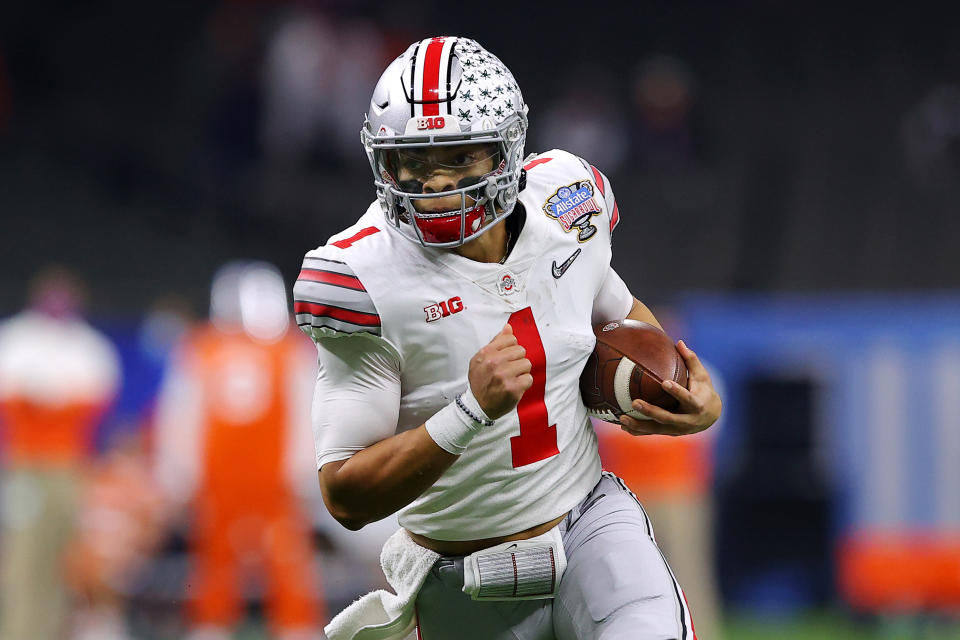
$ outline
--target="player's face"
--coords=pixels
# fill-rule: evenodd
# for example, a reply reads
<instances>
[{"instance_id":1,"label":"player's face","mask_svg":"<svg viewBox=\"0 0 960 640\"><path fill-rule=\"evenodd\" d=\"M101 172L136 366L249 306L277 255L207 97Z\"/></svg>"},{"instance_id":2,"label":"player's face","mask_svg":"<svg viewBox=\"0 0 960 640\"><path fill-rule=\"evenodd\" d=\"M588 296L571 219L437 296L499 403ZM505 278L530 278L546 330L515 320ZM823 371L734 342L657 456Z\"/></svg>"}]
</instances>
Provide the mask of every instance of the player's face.
<instances>
[{"instance_id":1,"label":"player's face","mask_svg":"<svg viewBox=\"0 0 960 640\"><path fill-rule=\"evenodd\" d=\"M497 146L493 144L466 144L454 146L406 149L395 152L392 158L400 188L406 192L430 194L462 188L478 183L483 176L493 171L500 161ZM420 212L459 211L461 204L460 195L452 195L447 197L428 199L413 199L414 207ZM467 201L468 208L475 204L468 196Z\"/></svg>"}]
</instances>

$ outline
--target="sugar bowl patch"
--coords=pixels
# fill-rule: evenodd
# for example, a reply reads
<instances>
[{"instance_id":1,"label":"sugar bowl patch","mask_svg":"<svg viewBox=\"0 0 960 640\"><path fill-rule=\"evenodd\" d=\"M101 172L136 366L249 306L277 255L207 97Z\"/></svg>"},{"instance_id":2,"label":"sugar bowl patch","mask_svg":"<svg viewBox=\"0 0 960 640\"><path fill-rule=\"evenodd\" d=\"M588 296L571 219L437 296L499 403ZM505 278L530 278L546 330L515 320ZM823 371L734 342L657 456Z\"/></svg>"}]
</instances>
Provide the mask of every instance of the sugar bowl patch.
<instances>
[{"instance_id":1,"label":"sugar bowl patch","mask_svg":"<svg viewBox=\"0 0 960 640\"><path fill-rule=\"evenodd\" d=\"M593 216L598 215L602 210L594 198L594 188L590 180L582 180L559 188L543 205L544 212L549 216L557 220L566 232L577 229L578 241L585 242L597 233L597 228L589 222Z\"/></svg>"}]
</instances>

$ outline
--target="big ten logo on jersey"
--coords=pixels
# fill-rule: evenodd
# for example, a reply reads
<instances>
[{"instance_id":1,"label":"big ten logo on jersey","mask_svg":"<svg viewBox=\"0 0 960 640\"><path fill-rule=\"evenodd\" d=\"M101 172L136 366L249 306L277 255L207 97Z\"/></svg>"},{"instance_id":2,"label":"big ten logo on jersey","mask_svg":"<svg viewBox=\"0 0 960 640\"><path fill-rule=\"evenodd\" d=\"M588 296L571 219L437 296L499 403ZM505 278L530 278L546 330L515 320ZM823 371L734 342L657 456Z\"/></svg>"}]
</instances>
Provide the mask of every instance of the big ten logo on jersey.
<instances>
[{"instance_id":1,"label":"big ten logo on jersey","mask_svg":"<svg viewBox=\"0 0 960 640\"><path fill-rule=\"evenodd\" d=\"M437 129L443 129L445 126L445 118L442 116L432 116L428 117L418 117L416 121L416 127L418 130Z\"/></svg>"},{"instance_id":2,"label":"big ten logo on jersey","mask_svg":"<svg viewBox=\"0 0 960 640\"><path fill-rule=\"evenodd\" d=\"M445 301L438 302L423 308L426 314L426 322L432 322L459 312L465 308L464 304L459 296L454 296Z\"/></svg>"}]
</instances>

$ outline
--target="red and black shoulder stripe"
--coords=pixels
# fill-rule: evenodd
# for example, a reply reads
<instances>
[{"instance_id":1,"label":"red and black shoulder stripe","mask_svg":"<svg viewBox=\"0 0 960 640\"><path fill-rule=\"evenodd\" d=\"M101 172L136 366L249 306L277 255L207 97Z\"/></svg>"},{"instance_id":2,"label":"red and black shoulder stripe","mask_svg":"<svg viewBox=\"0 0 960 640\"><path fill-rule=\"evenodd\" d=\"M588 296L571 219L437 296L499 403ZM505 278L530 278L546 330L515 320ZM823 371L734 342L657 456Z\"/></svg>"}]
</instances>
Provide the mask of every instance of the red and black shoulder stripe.
<instances>
[{"instance_id":1,"label":"red and black shoulder stripe","mask_svg":"<svg viewBox=\"0 0 960 640\"><path fill-rule=\"evenodd\" d=\"M307 255L294 287L294 310L298 324L307 334L312 334L312 329L325 329L344 334L363 332L381 336L381 320L371 297L359 279L347 263L322 257Z\"/></svg>"},{"instance_id":2,"label":"red and black shoulder stripe","mask_svg":"<svg viewBox=\"0 0 960 640\"><path fill-rule=\"evenodd\" d=\"M599 192L599 195L604 199L609 218L610 230L611 234L619 223L619 213L618 206L609 179L599 170L593 165L582 159L580 161L586 169L590 172Z\"/></svg>"}]
</instances>

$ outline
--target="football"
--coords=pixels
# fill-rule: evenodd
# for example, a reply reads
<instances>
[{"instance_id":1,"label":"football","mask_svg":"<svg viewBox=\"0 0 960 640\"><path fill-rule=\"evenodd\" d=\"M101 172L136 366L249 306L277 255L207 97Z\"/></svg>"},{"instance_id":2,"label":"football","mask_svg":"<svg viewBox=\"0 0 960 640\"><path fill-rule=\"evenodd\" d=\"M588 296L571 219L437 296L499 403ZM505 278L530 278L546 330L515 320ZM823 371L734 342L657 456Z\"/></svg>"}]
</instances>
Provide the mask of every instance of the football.
<instances>
[{"instance_id":1,"label":"football","mask_svg":"<svg viewBox=\"0 0 960 640\"><path fill-rule=\"evenodd\" d=\"M675 398L662 389L661 383L665 380L673 380L686 388L688 384L688 373L683 359L670 337L657 327L640 321L627 319L612 322L600 323L593 327L597 342L594 351L589 357L580 378L581 395L590 415L616 423L624 413L637 419L649 419L631 408L633 399L640 399L673 412L680 406Z\"/></svg>"}]
</instances>

